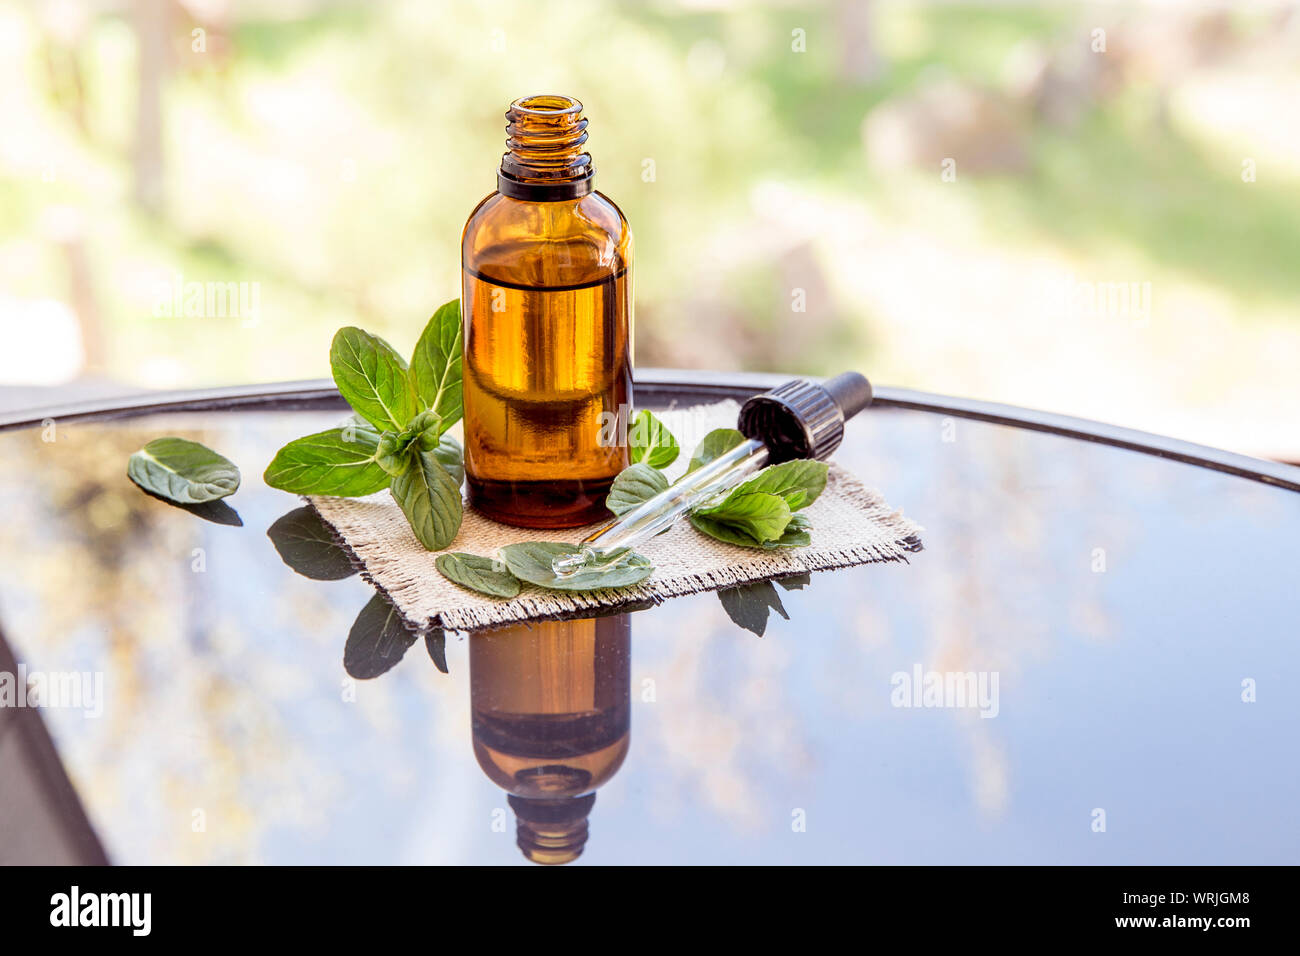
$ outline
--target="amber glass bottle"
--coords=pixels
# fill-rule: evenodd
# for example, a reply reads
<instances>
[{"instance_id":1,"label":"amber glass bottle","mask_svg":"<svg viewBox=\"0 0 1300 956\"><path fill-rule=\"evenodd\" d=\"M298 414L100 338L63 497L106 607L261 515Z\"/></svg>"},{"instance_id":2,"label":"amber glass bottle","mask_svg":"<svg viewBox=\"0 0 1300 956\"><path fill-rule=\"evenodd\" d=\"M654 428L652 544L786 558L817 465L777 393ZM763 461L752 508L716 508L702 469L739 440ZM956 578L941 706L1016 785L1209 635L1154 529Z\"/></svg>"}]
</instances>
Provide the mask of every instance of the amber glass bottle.
<instances>
[{"instance_id":1,"label":"amber glass bottle","mask_svg":"<svg viewBox=\"0 0 1300 956\"><path fill-rule=\"evenodd\" d=\"M581 853L588 837L587 819L595 800L594 791L616 773L628 752L630 724L630 615L623 614L593 619L514 626L475 635L469 643L473 747L477 761L489 778L509 794L508 800L517 817L517 842L526 857L536 863L555 864L570 862Z\"/></svg>"},{"instance_id":2,"label":"amber glass bottle","mask_svg":"<svg viewBox=\"0 0 1300 956\"><path fill-rule=\"evenodd\" d=\"M625 218L615 204L593 189L594 168L584 148L587 124L578 101L562 96L530 96L514 101L507 113L508 148L498 173L498 189L479 204L467 222L462 239L464 346L463 368L465 463L471 505L490 517L511 525L552 528L581 526L609 515L602 503L613 479L628 464L627 447L609 441L608 416L625 415L631 404L632 238Z\"/></svg>"}]
</instances>

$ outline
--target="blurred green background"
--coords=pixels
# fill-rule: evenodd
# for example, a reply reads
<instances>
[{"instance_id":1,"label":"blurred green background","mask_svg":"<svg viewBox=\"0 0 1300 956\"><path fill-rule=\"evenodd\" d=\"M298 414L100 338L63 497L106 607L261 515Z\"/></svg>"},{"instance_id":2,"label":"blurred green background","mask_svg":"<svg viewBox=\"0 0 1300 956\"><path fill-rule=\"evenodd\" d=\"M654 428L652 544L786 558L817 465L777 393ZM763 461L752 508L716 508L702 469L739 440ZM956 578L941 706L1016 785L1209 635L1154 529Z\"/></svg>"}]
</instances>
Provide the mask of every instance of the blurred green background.
<instances>
[{"instance_id":1,"label":"blurred green background","mask_svg":"<svg viewBox=\"0 0 1300 956\"><path fill-rule=\"evenodd\" d=\"M585 102L599 187L623 207L636 234L636 364L825 373L857 366L879 382L1070 412L1286 460L1300 460L1300 113L1300 11L1295 3L1173 4L810 2L331 2L327 0L0 0L0 84L5 99L0 174L0 403L11 407L119 391L326 377L328 341L339 325L361 324L407 351L433 308L458 294L458 236L470 209L493 188L508 102L526 93L565 92ZM177 283L228 284L246 294L235 314L168 315Z\"/></svg>"}]
</instances>

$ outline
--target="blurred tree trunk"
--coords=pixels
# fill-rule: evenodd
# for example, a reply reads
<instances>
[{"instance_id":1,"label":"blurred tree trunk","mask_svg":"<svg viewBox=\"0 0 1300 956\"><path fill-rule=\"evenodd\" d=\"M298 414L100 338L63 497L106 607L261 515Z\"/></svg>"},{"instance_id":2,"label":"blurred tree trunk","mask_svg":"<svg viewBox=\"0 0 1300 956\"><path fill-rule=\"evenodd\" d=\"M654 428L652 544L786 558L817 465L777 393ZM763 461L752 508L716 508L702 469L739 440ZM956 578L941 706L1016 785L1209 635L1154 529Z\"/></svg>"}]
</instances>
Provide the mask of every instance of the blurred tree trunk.
<instances>
[{"instance_id":1,"label":"blurred tree trunk","mask_svg":"<svg viewBox=\"0 0 1300 956\"><path fill-rule=\"evenodd\" d=\"M873 15L875 6L872 0L837 0L834 16L836 31L840 39L839 79L851 84L866 84L876 79L880 71L880 60L874 41Z\"/></svg>"},{"instance_id":2,"label":"blurred tree trunk","mask_svg":"<svg viewBox=\"0 0 1300 956\"><path fill-rule=\"evenodd\" d=\"M168 25L170 6L166 0L134 0L134 26L137 37L138 58L137 67L137 109L133 163L134 198L149 213L160 213L164 199L164 172L161 93L167 63L169 34Z\"/></svg>"}]
</instances>

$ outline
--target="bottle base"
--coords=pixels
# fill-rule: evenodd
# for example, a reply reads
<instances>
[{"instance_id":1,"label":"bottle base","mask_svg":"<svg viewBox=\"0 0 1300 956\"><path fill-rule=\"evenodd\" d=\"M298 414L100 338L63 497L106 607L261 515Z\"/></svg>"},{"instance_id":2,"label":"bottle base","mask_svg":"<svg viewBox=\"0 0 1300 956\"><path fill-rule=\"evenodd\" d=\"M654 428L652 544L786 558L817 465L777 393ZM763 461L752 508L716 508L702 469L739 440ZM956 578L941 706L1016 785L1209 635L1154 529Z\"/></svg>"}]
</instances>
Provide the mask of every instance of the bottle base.
<instances>
[{"instance_id":1,"label":"bottle base","mask_svg":"<svg viewBox=\"0 0 1300 956\"><path fill-rule=\"evenodd\" d=\"M470 506L488 518L511 526L541 529L581 527L613 518L604 503L614 479L546 481L498 481L478 479L467 475Z\"/></svg>"}]
</instances>

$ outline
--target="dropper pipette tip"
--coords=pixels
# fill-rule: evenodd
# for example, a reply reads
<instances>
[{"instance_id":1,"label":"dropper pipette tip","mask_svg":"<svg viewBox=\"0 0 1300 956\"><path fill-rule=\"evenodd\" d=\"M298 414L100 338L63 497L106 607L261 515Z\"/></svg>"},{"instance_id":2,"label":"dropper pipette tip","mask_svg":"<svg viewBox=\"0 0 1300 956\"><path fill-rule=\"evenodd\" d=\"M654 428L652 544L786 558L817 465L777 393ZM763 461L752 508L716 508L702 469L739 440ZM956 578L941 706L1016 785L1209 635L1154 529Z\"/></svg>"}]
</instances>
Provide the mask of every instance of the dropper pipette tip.
<instances>
[{"instance_id":1,"label":"dropper pipette tip","mask_svg":"<svg viewBox=\"0 0 1300 956\"><path fill-rule=\"evenodd\" d=\"M584 547L579 551L569 554L556 556L552 561L552 570L557 577L563 578L572 576L590 563L594 555L590 548Z\"/></svg>"}]
</instances>

